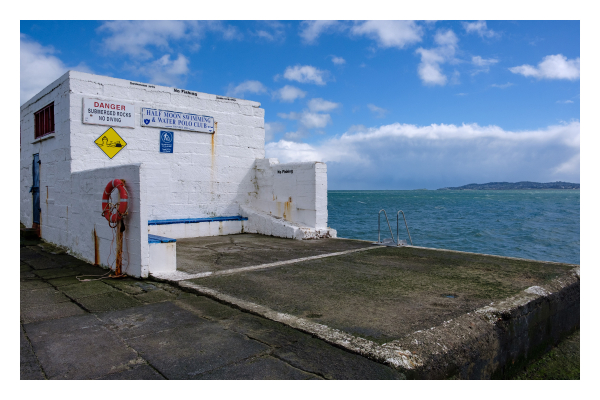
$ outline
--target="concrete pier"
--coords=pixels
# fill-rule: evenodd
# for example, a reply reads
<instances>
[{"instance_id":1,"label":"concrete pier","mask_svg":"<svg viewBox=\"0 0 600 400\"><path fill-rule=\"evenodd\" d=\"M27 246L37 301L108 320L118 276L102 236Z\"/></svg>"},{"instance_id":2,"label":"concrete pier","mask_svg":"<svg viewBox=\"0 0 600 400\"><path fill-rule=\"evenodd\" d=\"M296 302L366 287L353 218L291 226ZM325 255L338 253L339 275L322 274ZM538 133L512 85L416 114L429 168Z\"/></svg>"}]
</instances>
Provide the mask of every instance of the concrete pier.
<instances>
[{"instance_id":1,"label":"concrete pier","mask_svg":"<svg viewBox=\"0 0 600 400\"><path fill-rule=\"evenodd\" d=\"M21 280L22 378L79 379L421 379L487 379L505 376L549 349L579 327L579 266L414 247L393 248L373 246L369 242L343 239L293 240L250 234L178 240L177 273L151 275L152 281L128 278L81 282L75 276L108 272L71 257L49 243L21 240Z\"/></svg>"}]
</instances>

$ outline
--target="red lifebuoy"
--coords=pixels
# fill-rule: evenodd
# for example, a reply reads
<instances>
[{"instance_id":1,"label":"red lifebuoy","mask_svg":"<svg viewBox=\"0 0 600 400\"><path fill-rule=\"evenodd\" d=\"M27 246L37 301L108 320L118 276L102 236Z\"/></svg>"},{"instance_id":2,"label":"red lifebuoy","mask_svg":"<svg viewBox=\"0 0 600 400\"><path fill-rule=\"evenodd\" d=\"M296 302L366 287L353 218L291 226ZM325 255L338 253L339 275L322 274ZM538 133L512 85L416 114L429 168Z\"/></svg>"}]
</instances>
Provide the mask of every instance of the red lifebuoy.
<instances>
[{"instance_id":1,"label":"red lifebuoy","mask_svg":"<svg viewBox=\"0 0 600 400\"><path fill-rule=\"evenodd\" d=\"M123 215L127 213L128 207L128 193L125 188L124 183L119 179L114 179L108 183L104 191L102 198L102 215L111 223L115 223L122 218ZM111 214L111 207L109 206L109 202L110 194L114 189L118 189L120 198L117 211L115 214Z\"/></svg>"}]
</instances>

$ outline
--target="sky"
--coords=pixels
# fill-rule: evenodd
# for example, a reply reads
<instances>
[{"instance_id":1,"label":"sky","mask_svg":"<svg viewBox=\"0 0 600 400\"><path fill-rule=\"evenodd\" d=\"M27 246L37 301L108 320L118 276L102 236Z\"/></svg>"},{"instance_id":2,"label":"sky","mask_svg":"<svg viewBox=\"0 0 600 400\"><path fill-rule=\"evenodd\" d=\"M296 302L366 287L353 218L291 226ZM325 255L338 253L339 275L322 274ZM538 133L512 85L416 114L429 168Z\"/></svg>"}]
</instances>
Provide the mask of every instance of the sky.
<instances>
[{"instance_id":1,"label":"sky","mask_svg":"<svg viewBox=\"0 0 600 400\"><path fill-rule=\"evenodd\" d=\"M278 158L280 162L322 161L328 164L328 188L333 190L428 189L496 181L580 182L580 21L397 21L20 21L20 103L26 101L69 69L257 101L265 110L266 157Z\"/></svg>"}]
</instances>

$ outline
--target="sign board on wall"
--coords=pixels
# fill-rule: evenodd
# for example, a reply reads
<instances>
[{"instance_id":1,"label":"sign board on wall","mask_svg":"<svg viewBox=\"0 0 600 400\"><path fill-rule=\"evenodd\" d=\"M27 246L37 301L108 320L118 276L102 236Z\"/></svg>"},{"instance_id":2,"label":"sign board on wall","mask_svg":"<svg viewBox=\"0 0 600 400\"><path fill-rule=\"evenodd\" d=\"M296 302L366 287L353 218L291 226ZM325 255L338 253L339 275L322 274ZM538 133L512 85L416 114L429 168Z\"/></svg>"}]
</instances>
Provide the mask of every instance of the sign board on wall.
<instances>
[{"instance_id":1,"label":"sign board on wall","mask_svg":"<svg viewBox=\"0 0 600 400\"><path fill-rule=\"evenodd\" d=\"M124 148L127 144L123 138L111 127L96 139L94 143L111 159Z\"/></svg>"},{"instance_id":2,"label":"sign board on wall","mask_svg":"<svg viewBox=\"0 0 600 400\"><path fill-rule=\"evenodd\" d=\"M176 112L172 111L148 108L142 108L141 119L141 126L146 127L157 127L173 129L209 133L214 133L214 118L209 116L205 116L187 113Z\"/></svg>"},{"instance_id":3,"label":"sign board on wall","mask_svg":"<svg viewBox=\"0 0 600 400\"><path fill-rule=\"evenodd\" d=\"M160 152L163 153L173 153L174 133L169 131L160 131Z\"/></svg>"},{"instance_id":4,"label":"sign board on wall","mask_svg":"<svg viewBox=\"0 0 600 400\"><path fill-rule=\"evenodd\" d=\"M90 124L113 126L130 128L134 128L135 124L134 122L135 112L133 103L111 100L104 100L88 98L83 98L83 123Z\"/></svg>"}]
</instances>

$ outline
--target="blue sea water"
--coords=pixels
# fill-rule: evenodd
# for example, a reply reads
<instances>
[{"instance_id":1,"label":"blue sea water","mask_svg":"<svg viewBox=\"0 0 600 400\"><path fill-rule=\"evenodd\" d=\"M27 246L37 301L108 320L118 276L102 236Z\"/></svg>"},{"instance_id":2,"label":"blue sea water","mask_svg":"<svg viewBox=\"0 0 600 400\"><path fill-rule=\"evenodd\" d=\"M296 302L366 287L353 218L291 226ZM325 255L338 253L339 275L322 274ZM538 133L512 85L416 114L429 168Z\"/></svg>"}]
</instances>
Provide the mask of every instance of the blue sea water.
<instances>
[{"instance_id":1,"label":"blue sea water","mask_svg":"<svg viewBox=\"0 0 600 400\"><path fill-rule=\"evenodd\" d=\"M377 241L378 236L377 219L379 210L386 210L394 236L396 236L396 214L399 209L405 213L412 240L414 245L547 261L580 264L580 190L475 190L471 191L401 190L395 191L328 191L328 225L338 231L338 237ZM391 237L382 212L381 238ZM408 236L400 213L400 240L408 240Z\"/></svg>"}]
</instances>

